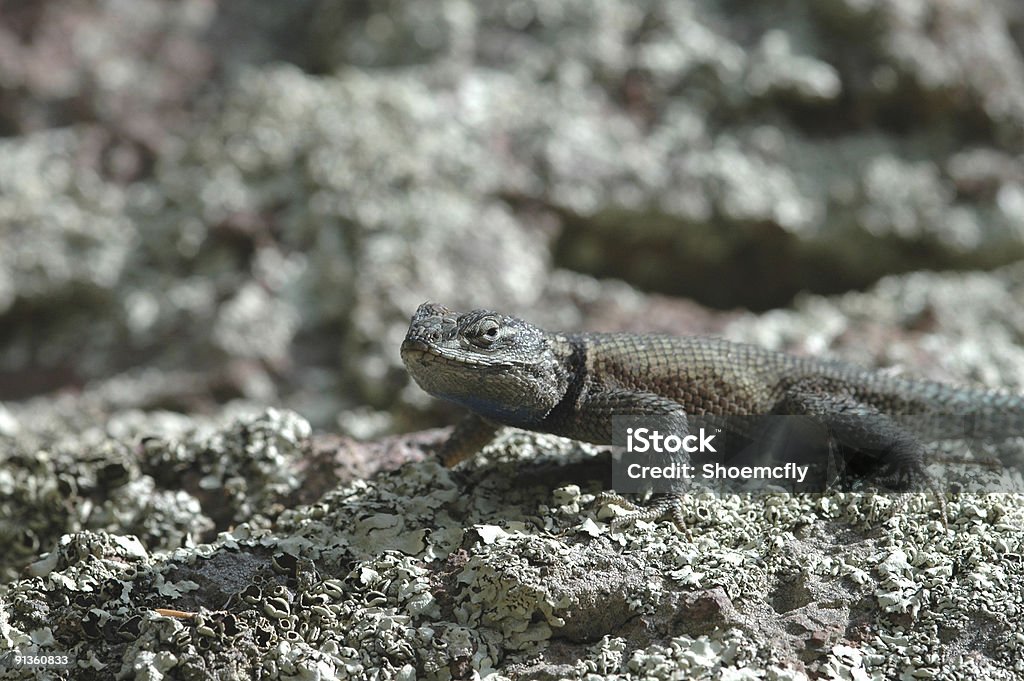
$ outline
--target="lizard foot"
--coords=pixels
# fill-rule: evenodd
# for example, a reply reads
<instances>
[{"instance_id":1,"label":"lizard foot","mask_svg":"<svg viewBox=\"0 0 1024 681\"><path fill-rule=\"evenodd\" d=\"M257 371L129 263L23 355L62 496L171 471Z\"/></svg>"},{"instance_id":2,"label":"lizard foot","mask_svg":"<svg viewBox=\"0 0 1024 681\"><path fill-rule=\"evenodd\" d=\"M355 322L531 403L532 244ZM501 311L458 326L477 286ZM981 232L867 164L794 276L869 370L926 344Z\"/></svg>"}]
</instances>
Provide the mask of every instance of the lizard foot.
<instances>
[{"instance_id":1,"label":"lizard foot","mask_svg":"<svg viewBox=\"0 0 1024 681\"><path fill-rule=\"evenodd\" d=\"M667 494L657 495L649 506L644 506L627 499L614 492L602 492L596 499L602 506L613 502L630 512L613 520L609 523L613 530L641 521L648 522L670 517L681 531L686 529L686 523L683 513L683 500L681 496L676 494Z\"/></svg>"}]
</instances>

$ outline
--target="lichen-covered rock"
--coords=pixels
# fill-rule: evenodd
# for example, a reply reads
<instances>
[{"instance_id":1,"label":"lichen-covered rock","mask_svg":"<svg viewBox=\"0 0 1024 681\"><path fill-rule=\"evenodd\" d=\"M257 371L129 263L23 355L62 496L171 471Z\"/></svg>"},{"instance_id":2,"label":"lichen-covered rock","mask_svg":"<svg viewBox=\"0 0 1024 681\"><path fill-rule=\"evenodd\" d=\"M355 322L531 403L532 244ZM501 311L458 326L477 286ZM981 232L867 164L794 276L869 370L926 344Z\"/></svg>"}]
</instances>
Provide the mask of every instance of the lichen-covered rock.
<instances>
[{"instance_id":1,"label":"lichen-covered rock","mask_svg":"<svg viewBox=\"0 0 1024 681\"><path fill-rule=\"evenodd\" d=\"M0 120L11 123L0 165L0 398L11 399L107 381L171 387L153 401L194 411L234 397L299 409L318 426L342 424L369 435L411 423L427 404L407 383L394 350L411 309L428 297L465 307L500 307L569 325L585 314L573 302L620 296L622 285L565 274L564 267L687 296L718 306L771 307L806 289L833 293L867 285L883 275L921 268L987 268L1024 256L1022 19L1014 3L838 0L737 13L728 3L664 2L462 2L378 3L364 8L326 0L279 4L139 1L125 11L117 1L0 6L0 74L13 93L0 99Z\"/></svg>"},{"instance_id":2,"label":"lichen-covered rock","mask_svg":"<svg viewBox=\"0 0 1024 681\"><path fill-rule=\"evenodd\" d=\"M832 292L863 285L884 274L922 267L985 267L1022 257L1021 166L1016 156L1024 143L1024 62L1020 55L1021 14L1007 5L961 1L856 3L841 0L765 10L695 2L604 3L598 8L565 2L477 3L418 2L415 11L390 2L363 14L323 3L319 26L334 64L380 65L474 63L480 76L510 73L517 97L496 97L492 77L478 78L479 122L517 142L503 151L534 180L514 189L553 208L565 219L556 254L559 263L722 305L771 306L806 288ZM514 98L517 107L492 106Z\"/></svg>"},{"instance_id":3,"label":"lichen-covered rock","mask_svg":"<svg viewBox=\"0 0 1024 681\"><path fill-rule=\"evenodd\" d=\"M594 503L610 459L600 448L512 430L456 472L415 454L431 440L390 440L365 448L363 458L409 462L399 470L368 479L325 481L328 471L360 448L343 440L311 437L307 423L294 414L271 411L208 423L173 415L120 413L99 431L81 416L40 417L42 403L29 410L13 405L3 420L14 455L8 457L5 510L23 528L48 519L34 559L29 548L11 552L0 602L0 648L71 655L81 678L238 675L453 679L458 678L671 678L682 671L699 678L956 678L1021 676L1018 612L1024 605L1024 568L1016 557L1024 541L1024 498L1009 477L961 463L945 469L943 482L965 490L983 477L1004 493L961 492L947 498L943 512L932 493L893 494L860 485L819 495L691 495L682 532L667 522L612 532L606 522L613 516ZM1008 305L1022 283L1019 265L986 277L971 274L911 275L882 281L873 291L830 299L807 297L793 310L724 321L723 334L798 351L835 352L875 364L895 362L936 378L1012 384L1024 364L1008 347L1024 332L1018 309ZM158 501L147 516L132 499L175 490L183 508L203 512L184 525ZM53 523L50 508L63 492L74 510L92 509L88 519ZM91 493L99 475L127 490L120 505ZM217 521L218 534L202 533L206 516ZM63 480L78 485L79 494L52 488ZM76 474L51 474L54 463Z\"/></svg>"},{"instance_id":4,"label":"lichen-covered rock","mask_svg":"<svg viewBox=\"0 0 1024 681\"><path fill-rule=\"evenodd\" d=\"M850 293L833 299L806 295L790 310L776 310L759 317L739 317L725 323L725 336L770 347L814 355L830 353L869 366L889 367L895 371L910 371L923 377L952 381L968 380L982 385L1020 390L1024 382L1024 266L1018 263L990 273L919 273L883 279L871 291Z\"/></svg>"},{"instance_id":5,"label":"lichen-covered rock","mask_svg":"<svg viewBox=\"0 0 1024 681\"><path fill-rule=\"evenodd\" d=\"M134 536L84 531L66 535L0 594L0 646L36 653L68 653L77 666L76 678L140 677L162 672L185 678L260 674L272 679L314 674L329 678L464 679L474 671L495 679L542 675L564 678L670 678L687 668L697 676L756 675L783 678L921 675L1020 674L1016 611L1024 605L1022 568L1014 553L1023 541L1024 505L1020 495L961 495L947 503L948 526L936 521L936 500L920 493L892 497L869 491L793 496L783 494L693 497L688 531L664 523L611 532L593 502L603 464L594 460L594 449L547 436L511 433L457 475L428 460L329 492L316 503L287 510L273 524L244 522L207 544L152 553ZM300 451L287 420L268 420L260 429L291 451ZM237 426L230 426L209 440L236 438ZM985 631L984 655L978 656L980 631Z\"/></svg>"},{"instance_id":6,"label":"lichen-covered rock","mask_svg":"<svg viewBox=\"0 0 1024 681\"><path fill-rule=\"evenodd\" d=\"M43 5L8 2L0 3L0 79L4 84L4 95L0 102L0 116L6 134L20 134L83 122L91 128L86 135L104 158L91 159L107 173L126 181L143 172L146 152L159 148L172 128L186 118L185 113L214 70L218 58L204 43L203 37L215 19L215 7L201 0L139 0L128 5L117 0L90 0L86 2L56 2Z\"/></svg>"},{"instance_id":7,"label":"lichen-covered rock","mask_svg":"<svg viewBox=\"0 0 1024 681\"><path fill-rule=\"evenodd\" d=\"M341 324L339 369L365 399L378 404L393 398L395 360L393 350L403 335L408 313L426 296L464 301L492 299L528 304L539 296L546 265L546 240L527 227L496 195L506 170L494 157L493 134L462 107L466 98L488 95L486 82L458 84L449 97L439 99L437 89L412 73L385 78L354 72L336 77L314 78L291 67L247 72L229 92L222 112L178 155L158 165L158 190L168 204L153 219L176 221L181 214L198 216L196 239L200 245L212 238L208 226L229 222L261 225L272 214L281 249L303 255L290 262L296 278L287 284L288 297L307 313L305 324L312 328ZM279 263L271 261L265 276L280 278Z\"/></svg>"}]
</instances>

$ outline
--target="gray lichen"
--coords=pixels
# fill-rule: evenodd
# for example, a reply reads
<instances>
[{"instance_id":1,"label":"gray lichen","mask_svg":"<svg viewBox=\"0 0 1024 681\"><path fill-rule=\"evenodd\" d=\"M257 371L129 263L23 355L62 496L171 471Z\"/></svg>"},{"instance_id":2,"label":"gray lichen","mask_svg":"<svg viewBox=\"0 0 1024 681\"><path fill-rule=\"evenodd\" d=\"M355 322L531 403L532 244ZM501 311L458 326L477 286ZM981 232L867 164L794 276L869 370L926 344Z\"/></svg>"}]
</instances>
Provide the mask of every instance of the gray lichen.
<instances>
[{"instance_id":1,"label":"gray lichen","mask_svg":"<svg viewBox=\"0 0 1024 681\"><path fill-rule=\"evenodd\" d=\"M936 501L925 494L884 495L869 491L805 495L695 495L688 504L689 531L661 523L612 532L594 501L595 449L546 436L511 432L457 475L431 461L409 463L399 471L331 491L315 504L287 509L273 521L243 522L205 545L151 553L133 536L86 531L68 534L4 591L0 632L5 646L29 651L68 651L79 663L80 678L157 678L157 672L188 678L262 670L268 679L318 674L326 678L462 678L472 670L499 680L533 671L568 678L672 678L682 670L699 678L799 678L822 674L851 679L896 676L966 678L980 670L989 675L1021 674L1016 613L1024 604L1022 565L1015 558L1024 542L1024 504L1018 494L966 494L947 502L948 527L935 519ZM202 441L216 451L275 451L283 466L304 452L305 425L293 416L268 414L227 425ZM239 470L259 481L259 467L245 464ZM981 631L986 639L983 657L973 655Z\"/></svg>"}]
</instances>

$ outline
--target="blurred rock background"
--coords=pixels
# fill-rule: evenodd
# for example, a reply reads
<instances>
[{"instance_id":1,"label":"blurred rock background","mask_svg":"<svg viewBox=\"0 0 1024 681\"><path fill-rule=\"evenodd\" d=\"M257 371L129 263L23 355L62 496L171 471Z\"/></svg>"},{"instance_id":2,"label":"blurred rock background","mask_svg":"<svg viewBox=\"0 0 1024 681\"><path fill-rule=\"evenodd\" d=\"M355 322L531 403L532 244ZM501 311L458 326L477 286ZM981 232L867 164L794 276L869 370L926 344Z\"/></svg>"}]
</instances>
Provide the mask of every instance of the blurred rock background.
<instances>
[{"instance_id":1,"label":"blurred rock background","mask_svg":"<svg viewBox=\"0 0 1024 681\"><path fill-rule=\"evenodd\" d=\"M786 307L803 294L863 290L885 275L916 270L988 270L1024 257L1024 5L1014 1L824 0L816 3L507 1L422 0L414 2L143 0L1 1L0 8L0 396L8 413L30 398L73 395L107 414L126 407L203 412L234 398L296 408L319 427L367 436L419 426L430 401L409 386L396 351L412 309L427 298L459 307L497 307L555 327L719 332L740 311Z\"/></svg>"}]
</instances>

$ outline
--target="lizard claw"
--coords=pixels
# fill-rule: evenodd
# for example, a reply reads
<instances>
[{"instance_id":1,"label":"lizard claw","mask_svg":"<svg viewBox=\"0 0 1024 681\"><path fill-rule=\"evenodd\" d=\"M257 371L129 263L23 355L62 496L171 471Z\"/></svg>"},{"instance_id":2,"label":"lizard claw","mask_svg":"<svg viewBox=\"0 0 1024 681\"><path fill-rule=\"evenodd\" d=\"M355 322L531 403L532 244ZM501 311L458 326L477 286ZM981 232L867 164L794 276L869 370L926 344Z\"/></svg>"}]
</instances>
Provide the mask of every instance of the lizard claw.
<instances>
[{"instance_id":1,"label":"lizard claw","mask_svg":"<svg viewBox=\"0 0 1024 681\"><path fill-rule=\"evenodd\" d=\"M683 511L683 497L676 494L666 494L657 496L652 504L648 506L643 506L625 498L614 492L602 492L596 499L601 506L613 503L626 509L629 513L611 520L610 527L614 530L633 524L639 521L649 522L671 517L679 530L686 530L687 526Z\"/></svg>"}]
</instances>

